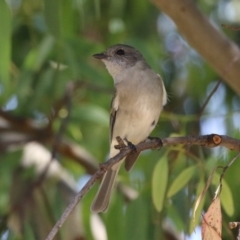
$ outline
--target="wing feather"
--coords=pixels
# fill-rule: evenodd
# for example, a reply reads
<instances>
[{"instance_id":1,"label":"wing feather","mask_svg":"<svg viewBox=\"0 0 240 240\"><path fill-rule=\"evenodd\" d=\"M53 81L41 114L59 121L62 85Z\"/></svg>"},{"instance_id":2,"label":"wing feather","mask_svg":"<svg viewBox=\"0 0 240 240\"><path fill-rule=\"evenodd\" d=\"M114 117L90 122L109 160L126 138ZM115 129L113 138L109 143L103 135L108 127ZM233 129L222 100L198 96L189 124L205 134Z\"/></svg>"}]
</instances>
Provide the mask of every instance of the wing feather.
<instances>
[{"instance_id":1,"label":"wing feather","mask_svg":"<svg viewBox=\"0 0 240 240\"><path fill-rule=\"evenodd\" d=\"M110 120L110 143L111 143L113 135L114 127L117 113L119 104L119 101L117 96L117 92L115 91L111 104Z\"/></svg>"}]
</instances>

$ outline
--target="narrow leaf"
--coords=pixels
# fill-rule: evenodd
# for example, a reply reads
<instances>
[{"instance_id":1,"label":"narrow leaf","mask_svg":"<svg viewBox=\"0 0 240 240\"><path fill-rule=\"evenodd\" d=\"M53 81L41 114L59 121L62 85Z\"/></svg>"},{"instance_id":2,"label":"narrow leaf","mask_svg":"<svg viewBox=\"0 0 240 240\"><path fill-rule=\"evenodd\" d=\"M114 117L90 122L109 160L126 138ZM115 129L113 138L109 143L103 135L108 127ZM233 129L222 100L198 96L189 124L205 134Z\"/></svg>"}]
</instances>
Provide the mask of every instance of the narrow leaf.
<instances>
[{"instance_id":1,"label":"narrow leaf","mask_svg":"<svg viewBox=\"0 0 240 240\"><path fill-rule=\"evenodd\" d=\"M234 206L232 193L229 186L225 180L226 179L222 179L222 186L220 196L222 206L224 210L228 215L228 216L232 216L234 212ZM218 186L220 179L220 175L217 173L215 173L213 180L213 184Z\"/></svg>"},{"instance_id":2,"label":"narrow leaf","mask_svg":"<svg viewBox=\"0 0 240 240\"><path fill-rule=\"evenodd\" d=\"M156 210L160 212L162 210L164 201L168 178L168 162L166 157L164 157L160 160L159 160L155 167L153 174L152 181L152 197L154 205L156 209Z\"/></svg>"},{"instance_id":3,"label":"narrow leaf","mask_svg":"<svg viewBox=\"0 0 240 240\"><path fill-rule=\"evenodd\" d=\"M44 5L45 3L45 9L44 7L45 13L45 18L47 26L52 35L56 38L59 38L61 34L60 17L60 7L61 1L49 0L45 0Z\"/></svg>"},{"instance_id":4,"label":"narrow leaf","mask_svg":"<svg viewBox=\"0 0 240 240\"><path fill-rule=\"evenodd\" d=\"M171 185L168 191L167 196L168 198L173 196L174 195L186 185L192 177L194 175L196 168L195 166L191 167L190 167L181 172L175 179Z\"/></svg>"},{"instance_id":5,"label":"narrow leaf","mask_svg":"<svg viewBox=\"0 0 240 240\"><path fill-rule=\"evenodd\" d=\"M190 223L189 230L190 235L198 224L200 219L200 217L203 207L205 198L205 194L204 189L206 189L206 185L208 185L204 183L204 179L203 175L200 179L196 189L196 193L195 194L197 199L196 199L193 210L193 215Z\"/></svg>"},{"instance_id":6,"label":"narrow leaf","mask_svg":"<svg viewBox=\"0 0 240 240\"><path fill-rule=\"evenodd\" d=\"M204 197L206 192L210 185L212 181L212 179L216 170L216 168L214 168L209 177L206 183L204 188L203 189L196 202L193 210L193 221L195 218L195 214L198 207Z\"/></svg>"},{"instance_id":7,"label":"narrow leaf","mask_svg":"<svg viewBox=\"0 0 240 240\"><path fill-rule=\"evenodd\" d=\"M234 206L232 193L229 186L225 180L223 180L222 185L222 191L220 195L221 203L224 210L227 214L228 216L232 216L234 213Z\"/></svg>"},{"instance_id":8,"label":"narrow leaf","mask_svg":"<svg viewBox=\"0 0 240 240\"><path fill-rule=\"evenodd\" d=\"M0 81L4 84L5 90L8 90L9 80L10 63L11 59L11 14L10 9L5 0L1 0L0 3L0 27L1 31L0 38L0 51L1 55L0 68Z\"/></svg>"}]
</instances>

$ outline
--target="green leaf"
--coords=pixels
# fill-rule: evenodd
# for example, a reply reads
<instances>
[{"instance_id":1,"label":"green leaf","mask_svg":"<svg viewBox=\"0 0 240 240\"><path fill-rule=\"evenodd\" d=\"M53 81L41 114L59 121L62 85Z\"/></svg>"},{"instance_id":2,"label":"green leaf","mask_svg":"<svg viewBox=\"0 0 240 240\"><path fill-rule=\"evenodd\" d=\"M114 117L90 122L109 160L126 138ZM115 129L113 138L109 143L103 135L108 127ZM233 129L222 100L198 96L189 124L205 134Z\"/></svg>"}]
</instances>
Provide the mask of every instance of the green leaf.
<instances>
[{"instance_id":1,"label":"green leaf","mask_svg":"<svg viewBox=\"0 0 240 240\"><path fill-rule=\"evenodd\" d=\"M0 81L5 85L2 87L6 88L4 90L8 91L9 81L10 62L11 60L11 14L10 9L5 0L1 0L0 3L0 27L1 31L0 38L0 51L1 55L0 68Z\"/></svg>"},{"instance_id":2,"label":"green leaf","mask_svg":"<svg viewBox=\"0 0 240 240\"><path fill-rule=\"evenodd\" d=\"M225 180L223 179L222 187L222 191L220 197L221 203L225 211L228 216L232 216L234 213L234 206L232 193L229 186Z\"/></svg>"},{"instance_id":3,"label":"green leaf","mask_svg":"<svg viewBox=\"0 0 240 240\"><path fill-rule=\"evenodd\" d=\"M234 212L234 206L232 193L229 186L225 180L224 178L222 181L222 189L220 195L221 204L225 211L228 216L232 216ZM214 176L213 180L213 184L217 186L219 184L220 178L220 176L217 172Z\"/></svg>"},{"instance_id":4,"label":"green leaf","mask_svg":"<svg viewBox=\"0 0 240 240\"><path fill-rule=\"evenodd\" d=\"M181 230L185 228L185 223L183 219L180 214L179 210L176 205L172 204L167 207L167 214L168 218L172 219L173 223L177 230L181 231Z\"/></svg>"},{"instance_id":5,"label":"green leaf","mask_svg":"<svg viewBox=\"0 0 240 240\"><path fill-rule=\"evenodd\" d=\"M30 51L27 56L24 64L26 69L38 71L42 66L48 55L53 47L54 43L54 41L53 37L48 35L48 36L43 39L38 48L35 48Z\"/></svg>"},{"instance_id":6,"label":"green leaf","mask_svg":"<svg viewBox=\"0 0 240 240\"><path fill-rule=\"evenodd\" d=\"M60 28L59 11L61 2L60 1L50 0L45 0L44 5L45 3L45 9L44 7L45 13L44 11L46 21L48 28L53 36L57 38L59 38L61 34Z\"/></svg>"},{"instance_id":7,"label":"green leaf","mask_svg":"<svg viewBox=\"0 0 240 240\"><path fill-rule=\"evenodd\" d=\"M193 167L190 167L181 172L175 179L171 185L168 191L167 196L168 198L173 196L174 195L186 185L194 174L196 169L196 166L191 166Z\"/></svg>"},{"instance_id":8,"label":"green leaf","mask_svg":"<svg viewBox=\"0 0 240 240\"><path fill-rule=\"evenodd\" d=\"M168 179L168 162L166 157L164 157L160 160L159 160L155 167L153 174L152 181L152 197L154 205L156 209L156 210L160 212L162 210L164 202Z\"/></svg>"},{"instance_id":9,"label":"green leaf","mask_svg":"<svg viewBox=\"0 0 240 240\"><path fill-rule=\"evenodd\" d=\"M120 194L113 194L109 208L108 212L103 216L105 221L105 225L107 229L108 239L112 239L117 240L126 239L124 237L127 225L126 219L126 215L122 210L123 205L124 207L124 203L123 199L118 195ZM112 220L115 219L115 221ZM110 226L112 227L107 227Z\"/></svg>"},{"instance_id":10,"label":"green leaf","mask_svg":"<svg viewBox=\"0 0 240 240\"><path fill-rule=\"evenodd\" d=\"M85 121L100 124L103 126L104 126L108 127L109 123L109 112L102 108L97 105L89 104L84 104L73 110L70 117L74 120L75 119L79 121Z\"/></svg>"},{"instance_id":11,"label":"green leaf","mask_svg":"<svg viewBox=\"0 0 240 240\"><path fill-rule=\"evenodd\" d=\"M76 24L77 20L75 17L75 15L73 13L73 1L71 0L61 0L60 11L60 19L61 29L61 33L63 37L69 37L74 35L77 30Z\"/></svg>"},{"instance_id":12,"label":"green leaf","mask_svg":"<svg viewBox=\"0 0 240 240\"><path fill-rule=\"evenodd\" d=\"M125 234L124 238L120 238L123 239L136 239L141 240L150 239L148 238L149 230L149 225L148 221L145 220L150 218L149 217L149 208L147 207L148 203L148 199L147 199L142 196L141 196L127 206L127 208L125 216L125 223L124 230ZM109 239L117 239L114 237L110 238L109 236ZM137 220L137 225L136 223Z\"/></svg>"},{"instance_id":13,"label":"green leaf","mask_svg":"<svg viewBox=\"0 0 240 240\"><path fill-rule=\"evenodd\" d=\"M57 0L59 1L51 0L45 0L45 17L48 28L55 38L67 37L72 36L75 31L76 19L74 19L74 16L72 6L72 0Z\"/></svg>"},{"instance_id":14,"label":"green leaf","mask_svg":"<svg viewBox=\"0 0 240 240\"><path fill-rule=\"evenodd\" d=\"M190 222L189 230L189 234L190 234L194 231L195 227L199 224L200 216L202 212L203 207L205 200L205 194L202 198L197 207L196 204L196 203L198 200L203 191L204 187L205 189L206 184L203 177L201 177L196 189L196 200L193 206L193 216Z\"/></svg>"}]
</instances>

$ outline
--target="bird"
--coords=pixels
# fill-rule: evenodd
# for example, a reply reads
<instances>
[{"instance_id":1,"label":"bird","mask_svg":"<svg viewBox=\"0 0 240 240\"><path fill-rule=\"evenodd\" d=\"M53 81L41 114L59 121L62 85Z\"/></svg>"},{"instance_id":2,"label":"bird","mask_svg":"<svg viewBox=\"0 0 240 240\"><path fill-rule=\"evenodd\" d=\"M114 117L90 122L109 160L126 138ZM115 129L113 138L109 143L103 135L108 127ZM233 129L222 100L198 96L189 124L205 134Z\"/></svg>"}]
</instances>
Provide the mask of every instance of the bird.
<instances>
[{"instance_id":1,"label":"bird","mask_svg":"<svg viewBox=\"0 0 240 240\"><path fill-rule=\"evenodd\" d=\"M141 53L138 50L131 46L123 44L116 44L106 49L105 52L94 54L93 57L102 61L105 65L109 73L113 79L115 91L111 104L110 121L110 148L109 159L120 153L114 146L119 144L115 138L119 136L126 144L130 144L133 146L145 141L157 124L161 112L167 101L167 95L164 84L159 74L156 73L148 64ZM101 182L99 189L91 206L91 211L95 213L104 212L108 210L111 194L115 180L121 165L125 160L125 169L130 172L139 155L139 152L134 152L114 165L106 171Z\"/></svg>"}]
</instances>

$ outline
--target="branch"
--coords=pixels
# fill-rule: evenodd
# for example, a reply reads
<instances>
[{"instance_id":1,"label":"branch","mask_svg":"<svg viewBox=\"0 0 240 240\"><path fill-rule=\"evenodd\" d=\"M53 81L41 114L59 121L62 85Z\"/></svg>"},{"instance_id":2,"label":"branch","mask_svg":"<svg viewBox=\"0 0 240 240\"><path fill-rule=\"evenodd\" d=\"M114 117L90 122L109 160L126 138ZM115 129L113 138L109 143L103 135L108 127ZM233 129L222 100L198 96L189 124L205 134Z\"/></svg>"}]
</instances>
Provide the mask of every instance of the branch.
<instances>
[{"instance_id":1,"label":"branch","mask_svg":"<svg viewBox=\"0 0 240 240\"><path fill-rule=\"evenodd\" d=\"M156 138L152 138L145 142L139 144L135 146L137 153L147 149L153 149L160 148L164 146L170 146L179 144L188 145L188 146L193 145L198 145L212 148L213 147L222 146L232 150L240 151L240 140L235 139L227 136L214 134L209 134L211 135L196 136L176 137L161 139ZM114 157L110 159L106 162L100 165L99 170L94 174L92 176L85 185L79 192L75 197L70 205L66 209L45 240L52 240L65 221L69 215L73 210L78 203L83 197L91 188L97 180L103 176L103 174L115 164L121 160L133 151L135 151L131 147L123 146L121 139L120 138L116 140L118 140L119 144L116 148L120 148L120 152Z\"/></svg>"},{"instance_id":2,"label":"branch","mask_svg":"<svg viewBox=\"0 0 240 240\"><path fill-rule=\"evenodd\" d=\"M175 23L179 30L184 36L187 40L189 44L199 52L202 56L215 70L236 93L240 94L240 83L239 79L240 73L240 50L236 44L228 39L225 35L215 28L209 21L199 10L196 6L195 1L189 0L170 0L151 0L157 7L171 17L171 18Z\"/></svg>"},{"instance_id":3,"label":"branch","mask_svg":"<svg viewBox=\"0 0 240 240\"><path fill-rule=\"evenodd\" d=\"M210 135L196 136L176 137L172 138L168 138L162 139L163 146L167 146L181 144L188 146L194 145L203 146L211 148L215 147L220 146L227 148L231 150L240 151L240 140L223 135L211 134Z\"/></svg>"},{"instance_id":4,"label":"branch","mask_svg":"<svg viewBox=\"0 0 240 240\"><path fill-rule=\"evenodd\" d=\"M97 159L96 159L85 149L79 145L75 144L75 143L70 141L65 138L63 138L61 142L57 147L57 149L58 153L69 158L82 166L88 174L94 174L97 170L98 168Z\"/></svg>"}]
</instances>

